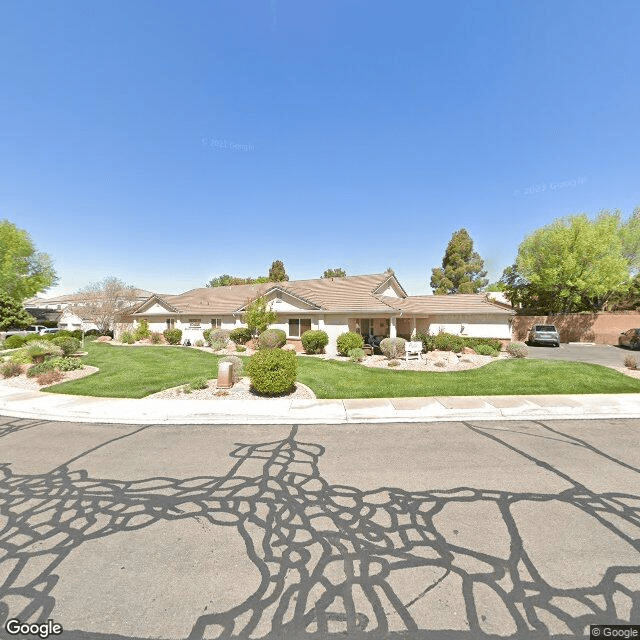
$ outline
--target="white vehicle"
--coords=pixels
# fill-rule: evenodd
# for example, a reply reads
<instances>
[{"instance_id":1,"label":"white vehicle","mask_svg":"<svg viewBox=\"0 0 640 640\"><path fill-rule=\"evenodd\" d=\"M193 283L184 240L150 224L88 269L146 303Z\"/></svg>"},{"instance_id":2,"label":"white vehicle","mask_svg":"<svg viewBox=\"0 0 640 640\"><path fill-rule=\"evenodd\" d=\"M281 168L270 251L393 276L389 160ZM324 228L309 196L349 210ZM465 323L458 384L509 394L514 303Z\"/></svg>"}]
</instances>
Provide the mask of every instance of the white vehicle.
<instances>
[{"instance_id":1,"label":"white vehicle","mask_svg":"<svg viewBox=\"0 0 640 640\"><path fill-rule=\"evenodd\" d=\"M47 330L47 327L40 325L32 325L24 329L10 330L4 333L6 338L12 335L19 335L24 336L32 334L41 334Z\"/></svg>"}]
</instances>

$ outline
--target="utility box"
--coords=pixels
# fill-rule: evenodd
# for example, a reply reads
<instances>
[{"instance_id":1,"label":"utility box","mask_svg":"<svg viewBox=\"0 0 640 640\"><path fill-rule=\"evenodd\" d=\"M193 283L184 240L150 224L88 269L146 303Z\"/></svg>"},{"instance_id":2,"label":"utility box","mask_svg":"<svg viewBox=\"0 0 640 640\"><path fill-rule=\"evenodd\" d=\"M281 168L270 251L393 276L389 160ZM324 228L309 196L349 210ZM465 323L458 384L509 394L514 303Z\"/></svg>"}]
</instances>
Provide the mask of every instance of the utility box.
<instances>
[{"instance_id":1,"label":"utility box","mask_svg":"<svg viewBox=\"0 0 640 640\"><path fill-rule=\"evenodd\" d=\"M217 388L222 389L227 388L231 388L233 385L233 363L229 362L220 362L218 368Z\"/></svg>"}]
</instances>

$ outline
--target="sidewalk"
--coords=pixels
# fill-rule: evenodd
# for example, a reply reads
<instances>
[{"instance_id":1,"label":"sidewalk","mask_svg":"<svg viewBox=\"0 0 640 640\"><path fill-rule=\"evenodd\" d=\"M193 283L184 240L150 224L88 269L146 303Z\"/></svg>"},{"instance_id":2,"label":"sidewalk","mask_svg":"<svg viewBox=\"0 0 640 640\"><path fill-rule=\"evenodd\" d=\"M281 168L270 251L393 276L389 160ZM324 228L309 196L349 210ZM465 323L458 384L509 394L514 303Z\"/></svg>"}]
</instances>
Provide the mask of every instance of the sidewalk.
<instances>
[{"instance_id":1,"label":"sidewalk","mask_svg":"<svg viewBox=\"0 0 640 640\"><path fill-rule=\"evenodd\" d=\"M17 389L0 384L0 415L21 418L100 423L151 424L319 424L417 422L434 421L617 418L640 418L640 394L613 394L443 397L325 400L258 399L249 401L222 399L210 400L168 399L119 399L64 395Z\"/></svg>"}]
</instances>

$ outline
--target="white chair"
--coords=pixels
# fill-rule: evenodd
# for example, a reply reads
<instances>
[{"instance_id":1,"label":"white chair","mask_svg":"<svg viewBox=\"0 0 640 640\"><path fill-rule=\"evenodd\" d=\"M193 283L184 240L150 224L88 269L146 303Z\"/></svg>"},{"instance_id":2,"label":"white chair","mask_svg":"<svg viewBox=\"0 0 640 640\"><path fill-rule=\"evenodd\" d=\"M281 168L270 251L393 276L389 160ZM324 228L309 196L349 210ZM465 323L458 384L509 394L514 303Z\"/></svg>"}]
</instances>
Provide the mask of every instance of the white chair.
<instances>
[{"instance_id":1,"label":"white chair","mask_svg":"<svg viewBox=\"0 0 640 640\"><path fill-rule=\"evenodd\" d=\"M405 343L405 360L407 361L415 356L415 357L419 362L421 359L421 354L423 349L423 345L421 341L416 341L414 342L410 341Z\"/></svg>"}]
</instances>

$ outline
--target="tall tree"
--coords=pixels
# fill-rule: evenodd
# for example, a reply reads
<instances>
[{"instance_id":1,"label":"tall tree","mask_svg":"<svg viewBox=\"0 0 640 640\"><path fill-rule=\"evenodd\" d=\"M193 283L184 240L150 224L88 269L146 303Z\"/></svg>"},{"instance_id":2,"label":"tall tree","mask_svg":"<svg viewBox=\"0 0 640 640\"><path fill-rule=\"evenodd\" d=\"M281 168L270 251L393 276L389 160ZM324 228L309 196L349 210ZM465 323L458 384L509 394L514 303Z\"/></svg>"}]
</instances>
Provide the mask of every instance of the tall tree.
<instances>
[{"instance_id":1,"label":"tall tree","mask_svg":"<svg viewBox=\"0 0 640 640\"><path fill-rule=\"evenodd\" d=\"M5 219L0 222L0 292L5 293L15 300L21 301L49 288L57 283L57 277L49 256L45 253L37 252L28 233Z\"/></svg>"},{"instance_id":2,"label":"tall tree","mask_svg":"<svg viewBox=\"0 0 640 640\"><path fill-rule=\"evenodd\" d=\"M132 307L136 300L136 292L135 288L114 277L107 277L103 281L90 284L79 292L78 302L72 307L72 311L82 318L96 324L101 334L112 330L118 316Z\"/></svg>"},{"instance_id":3,"label":"tall tree","mask_svg":"<svg viewBox=\"0 0 640 640\"><path fill-rule=\"evenodd\" d=\"M453 233L446 249L441 268L432 268L431 286L436 295L463 293L477 293L488 284L487 273L484 269L484 263L478 253L473 251L473 241L467 231L463 228Z\"/></svg>"},{"instance_id":4,"label":"tall tree","mask_svg":"<svg viewBox=\"0 0 640 640\"><path fill-rule=\"evenodd\" d=\"M346 276L346 271L341 268L338 268L334 269L328 269L324 271L322 278L347 277Z\"/></svg>"},{"instance_id":5,"label":"tall tree","mask_svg":"<svg viewBox=\"0 0 640 640\"><path fill-rule=\"evenodd\" d=\"M640 206L637 206L628 221L620 225L620 233L624 257L628 260L629 266L631 271L636 275L640 270Z\"/></svg>"},{"instance_id":6,"label":"tall tree","mask_svg":"<svg viewBox=\"0 0 640 640\"><path fill-rule=\"evenodd\" d=\"M285 268L283 262L279 260L275 260L270 267L268 277L270 282L279 282L288 281L289 277L286 273Z\"/></svg>"},{"instance_id":7,"label":"tall tree","mask_svg":"<svg viewBox=\"0 0 640 640\"><path fill-rule=\"evenodd\" d=\"M211 288L216 287L236 285L251 284L255 283L256 279L250 277L246 278L238 277L227 274L223 274L210 280L205 286Z\"/></svg>"},{"instance_id":8,"label":"tall tree","mask_svg":"<svg viewBox=\"0 0 640 640\"><path fill-rule=\"evenodd\" d=\"M593 222L585 214L559 219L527 236L519 247L515 264L505 270L501 280L505 286L505 293L512 304L550 312L566 312L601 309L613 293L625 291L630 286L629 261L624 255L620 229L620 219L617 213L602 212Z\"/></svg>"},{"instance_id":9,"label":"tall tree","mask_svg":"<svg viewBox=\"0 0 640 640\"><path fill-rule=\"evenodd\" d=\"M26 312L21 302L15 299L5 292L0 292L0 331L5 331L11 329L22 329L27 327L37 321L31 315Z\"/></svg>"}]
</instances>

